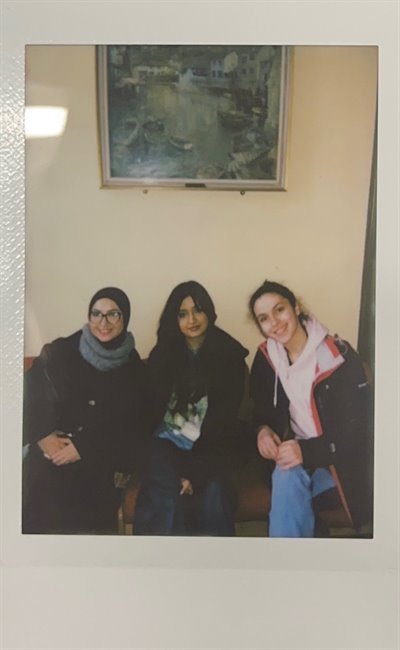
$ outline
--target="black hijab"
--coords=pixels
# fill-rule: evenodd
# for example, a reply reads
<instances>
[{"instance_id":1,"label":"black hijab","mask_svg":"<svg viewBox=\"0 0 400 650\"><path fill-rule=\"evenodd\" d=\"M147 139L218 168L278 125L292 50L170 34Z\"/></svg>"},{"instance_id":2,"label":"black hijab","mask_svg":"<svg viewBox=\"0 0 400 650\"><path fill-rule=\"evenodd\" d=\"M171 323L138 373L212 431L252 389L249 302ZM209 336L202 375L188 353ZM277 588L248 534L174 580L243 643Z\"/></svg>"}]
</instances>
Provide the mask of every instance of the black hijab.
<instances>
[{"instance_id":1,"label":"black hijab","mask_svg":"<svg viewBox=\"0 0 400 650\"><path fill-rule=\"evenodd\" d=\"M98 341L105 349L116 349L122 344L126 337L127 329L130 318L131 311L130 302L126 294L122 290L115 287L105 287L96 292L90 301L88 311L88 318L89 316L94 304L100 299L105 298L112 300L118 307L122 313L123 321L123 330L117 337L107 342Z\"/></svg>"}]
</instances>

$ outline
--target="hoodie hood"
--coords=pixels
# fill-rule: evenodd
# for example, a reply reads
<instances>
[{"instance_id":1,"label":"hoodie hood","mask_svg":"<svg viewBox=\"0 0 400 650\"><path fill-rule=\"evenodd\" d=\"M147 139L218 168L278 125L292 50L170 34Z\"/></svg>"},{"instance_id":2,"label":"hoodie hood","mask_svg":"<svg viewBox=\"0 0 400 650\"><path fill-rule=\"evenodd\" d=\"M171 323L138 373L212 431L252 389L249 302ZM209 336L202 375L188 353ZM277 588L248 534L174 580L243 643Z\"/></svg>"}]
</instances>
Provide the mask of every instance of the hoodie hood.
<instances>
[{"instance_id":1,"label":"hoodie hood","mask_svg":"<svg viewBox=\"0 0 400 650\"><path fill-rule=\"evenodd\" d=\"M282 344L268 338L266 348L275 372L274 407L277 403L277 387L279 379L289 400L289 406L291 425L296 437L303 438L316 437L319 433L312 412L312 391L314 382L320 373L321 369L318 362L319 355L318 350L328 334L328 329L311 314L304 325L307 335L307 342L299 357L294 363L290 364L286 349Z\"/></svg>"}]
</instances>

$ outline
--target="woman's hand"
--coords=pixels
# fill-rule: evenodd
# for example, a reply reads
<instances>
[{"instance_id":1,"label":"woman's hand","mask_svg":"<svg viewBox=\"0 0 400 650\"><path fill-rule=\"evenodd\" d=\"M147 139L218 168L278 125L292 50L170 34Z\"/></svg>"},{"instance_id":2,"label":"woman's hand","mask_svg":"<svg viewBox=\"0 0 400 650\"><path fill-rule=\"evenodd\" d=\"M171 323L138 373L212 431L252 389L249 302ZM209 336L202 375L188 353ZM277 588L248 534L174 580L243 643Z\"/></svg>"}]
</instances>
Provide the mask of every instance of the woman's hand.
<instances>
[{"instance_id":1,"label":"woman's hand","mask_svg":"<svg viewBox=\"0 0 400 650\"><path fill-rule=\"evenodd\" d=\"M281 444L281 441L278 435L269 427L265 425L260 430L257 437L257 444L258 450L261 456L266 459L272 460L276 460L278 453L278 449Z\"/></svg>"},{"instance_id":2,"label":"woman's hand","mask_svg":"<svg viewBox=\"0 0 400 650\"><path fill-rule=\"evenodd\" d=\"M64 448L69 442L67 438L61 437L54 432L37 441L37 444L43 453L45 457L51 460L56 453Z\"/></svg>"},{"instance_id":3,"label":"woman's hand","mask_svg":"<svg viewBox=\"0 0 400 650\"><path fill-rule=\"evenodd\" d=\"M181 486L180 495L184 495L185 494L189 495L193 495L193 487L189 479L183 478L180 479Z\"/></svg>"},{"instance_id":4,"label":"woman's hand","mask_svg":"<svg viewBox=\"0 0 400 650\"><path fill-rule=\"evenodd\" d=\"M73 443L67 438L65 446L54 454L51 459L54 464L58 466L76 462L81 459L78 451Z\"/></svg>"},{"instance_id":5,"label":"woman's hand","mask_svg":"<svg viewBox=\"0 0 400 650\"><path fill-rule=\"evenodd\" d=\"M289 469L302 464L303 462L303 458L301 448L298 442L294 440L290 440L280 444L276 460L277 465L282 469Z\"/></svg>"}]
</instances>

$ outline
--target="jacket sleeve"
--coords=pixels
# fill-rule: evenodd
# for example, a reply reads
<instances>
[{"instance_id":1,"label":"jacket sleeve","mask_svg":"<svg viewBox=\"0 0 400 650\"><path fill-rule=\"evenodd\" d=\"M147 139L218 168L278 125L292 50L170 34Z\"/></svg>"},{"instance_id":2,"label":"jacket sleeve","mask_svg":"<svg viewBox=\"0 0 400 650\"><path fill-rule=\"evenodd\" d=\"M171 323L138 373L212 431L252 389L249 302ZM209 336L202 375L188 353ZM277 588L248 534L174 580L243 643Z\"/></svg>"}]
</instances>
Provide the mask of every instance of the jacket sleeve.
<instances>
[{"instance_id":1,"label":"jacket sleeve","mask_svg":"<svg viewBox=\"0 0 400 650\"><path fill-rule=\"evenodd\" d=\"M47 373L46 366L46 358L49 352L50 346L45 346L42 351L40 356L34 361L30 370L25 373L24 380L23 421L23 443L25 444L37 442L51 433L59 427L59 412L57 402L57 395Z\"/></svg>"},{"instance_id":2,"label":"jacket sleeve","mask_svg":"<svg viewBox=\"0 0 400 650\"><path fill-rule=\"evenodd\" d=\"M140 471L143 466L148 454L152 431L151 411L149 399L149 388L147 375L143 361L138 360L138 365L136 373L136 379L132 397L132 403L130 411L130 427L124 427L124 438L116 460L116 470L130 473L133 469Z\"/></svg>"},{"instance_id":3,"label":"jacket sleeve","mask_svg":"<svg viewBox=\"0 0 400 650\"><path fill-rule=\"evenodd\" d=\"M325 438L328 444L330 456L330 463L336 471L335 479L340 485L350 511L353 523L356 528L367 522L372 522L373 516L373 395L360 357L346 342L343 354L345 362L329 379L325 385L320 385L320 390L316 397L319 402L319 409L324 435L320 438Z\"/></svg>"},{"instance_id":4,"label":"jacket sleeve","mask_svg":"<svg viewBox=\"0 0 400 650\"><path fill-rule=\"evenodd\" d=\"M372 456L372 398L370 388L360 356L346 343L345 363L330 377L316 388L315 393L316 403L324 434L320 437L307 440L299 441L302 450L304 465L311 469L318 467L341 464L344 459L346 464L351 460L356 465Z\"/></svg>"},{"instance_id":5,"label":"jacket sleeve","mask_svg":"<svg viewBox=\"0 0 400 650\"><path fill-rule=\"evenodd\" d=\"M163 418L173 389L169 361L161 354L156 346L150 353L145 365L145 369L147 392L147 418L146 420L148 428L153 432L161 422Z\"/></svg>"},{"instance_id":6,"label":"jacket sleeve","mask_svg":"<svg viewBox=\"0 0 400 650\"><path fill-rule=\"evenodd\" d=\"M319 436L321 437L304 440L298 440L301 449L303 460L303 466L308 469L313 470L319 467L328 467L333 461L332 451L330 450L329 441L326 436Z\"/></svg>"}]
</instances>

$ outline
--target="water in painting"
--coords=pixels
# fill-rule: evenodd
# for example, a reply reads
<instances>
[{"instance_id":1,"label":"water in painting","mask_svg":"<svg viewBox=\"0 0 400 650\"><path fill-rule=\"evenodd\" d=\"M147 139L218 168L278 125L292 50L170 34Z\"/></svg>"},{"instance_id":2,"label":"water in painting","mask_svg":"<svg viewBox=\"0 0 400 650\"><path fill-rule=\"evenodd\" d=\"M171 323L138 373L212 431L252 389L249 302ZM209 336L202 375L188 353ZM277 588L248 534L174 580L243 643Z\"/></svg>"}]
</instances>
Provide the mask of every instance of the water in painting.
<instances>
[{"instance_id":1,"label":"water in painting","mask_svg":"<svg viewBox=\"0 0 400 650\"><path fill-rule=\"evenodd\" d=\"M108 126L111 176L115 178L151 179L274 179L276 175L281 107L282 47L273 46L107 46L107 74Z\"/></svg>"}]
</instances>

